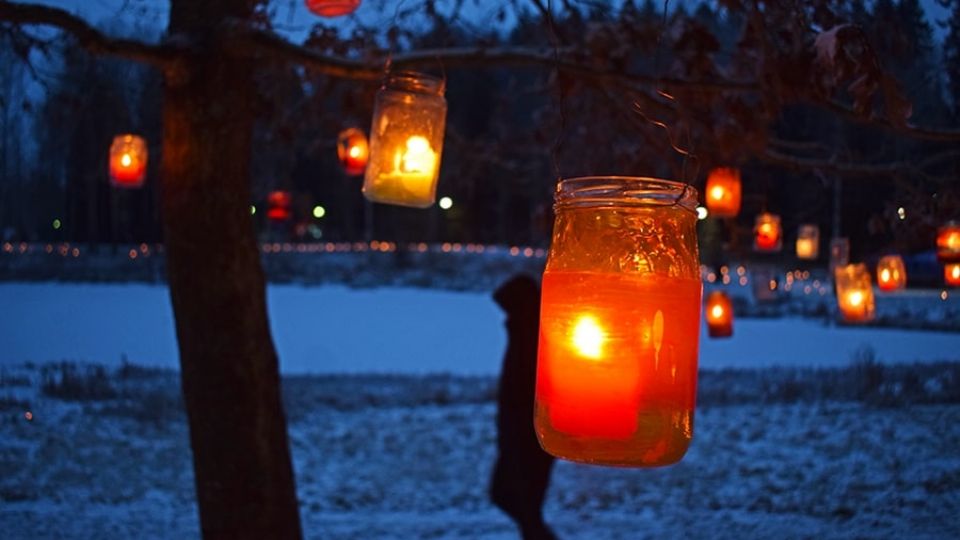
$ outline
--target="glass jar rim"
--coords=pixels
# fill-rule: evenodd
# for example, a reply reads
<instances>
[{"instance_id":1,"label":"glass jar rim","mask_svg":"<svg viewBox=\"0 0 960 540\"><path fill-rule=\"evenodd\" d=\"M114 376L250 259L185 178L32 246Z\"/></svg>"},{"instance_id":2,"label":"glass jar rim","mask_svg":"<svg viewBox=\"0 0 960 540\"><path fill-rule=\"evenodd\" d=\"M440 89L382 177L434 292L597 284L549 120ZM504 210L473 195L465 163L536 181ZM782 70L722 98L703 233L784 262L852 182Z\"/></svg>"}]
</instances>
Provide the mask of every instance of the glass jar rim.
<instances>
[{"instance_id":1,"label":"glass jar rim","mask_svg":"<svg viewBox=\"0 0 960 540\"><path fill-rule=\"evenodd\" d=\"M695 213L698 205L698 192L692 185L681 182L650 177L624 176L609 175L611 176L590 176L563 178L558 182L555 193L555 210L567 207L629 206L634 207L667 206L676 206Z\"/></svg>"},{"instance_id":2,"label":"glass jar rim","mask_svg":"<svg viewBox=\"0 0 960 540\"><path fill-rule=\"evenodd\" d=\"M406 70L392 71L386 74L383 83L383 89L391 90L395 89L443 96L445 91L445 79L428 73Z\"/></svg>"}]
</instances>

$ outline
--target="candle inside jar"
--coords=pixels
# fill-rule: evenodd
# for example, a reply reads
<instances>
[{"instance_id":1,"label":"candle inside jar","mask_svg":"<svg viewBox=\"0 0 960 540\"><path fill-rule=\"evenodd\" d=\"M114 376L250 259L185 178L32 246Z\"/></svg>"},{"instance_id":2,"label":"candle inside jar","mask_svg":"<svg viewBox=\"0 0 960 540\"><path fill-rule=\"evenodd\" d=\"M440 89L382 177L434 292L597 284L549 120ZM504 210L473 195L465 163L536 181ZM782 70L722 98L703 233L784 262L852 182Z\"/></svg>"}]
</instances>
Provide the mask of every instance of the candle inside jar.
<instances>
[{"instance_id":1,"label":"candle inside jar","mask_svg":"<svg viewBox=\"0 0 960 540\"><path fill-rule=\"evenodd\" d=\"M391 171L378 175L374 189L377 194L377 198L389 201L432 201L436 177L437 155L426 138L421 136L412 136L407 139L403 148L399 148L394 152L393 167Z\"/></svg>"}]
</instances>

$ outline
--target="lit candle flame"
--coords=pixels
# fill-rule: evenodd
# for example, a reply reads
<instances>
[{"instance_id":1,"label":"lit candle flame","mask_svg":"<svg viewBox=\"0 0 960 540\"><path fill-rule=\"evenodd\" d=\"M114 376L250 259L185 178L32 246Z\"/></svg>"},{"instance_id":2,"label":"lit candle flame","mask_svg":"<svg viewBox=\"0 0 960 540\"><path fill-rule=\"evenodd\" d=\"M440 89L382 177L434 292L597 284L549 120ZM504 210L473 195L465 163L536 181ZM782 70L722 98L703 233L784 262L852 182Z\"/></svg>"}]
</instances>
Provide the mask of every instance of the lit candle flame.
<instances>
[{"instance_id":1,"label":"lit candle flame","mask_svg":"<svg viewBox=\"0 0 960 540\"><path fill-rule=\"evenodd\" d=\"M960 279L960 264L952 265L952 266L950 270L951 277L954 279Z\"/></svg>"},{"instance_id":2,"label":"lit candle flame","mask_svg":"<svg viewBox=\"0 0 960 540\"><path fill-rule=\"evenodd\" d=\"M852 307L856 307L860 306L864 300L864 294L860 291L853 291L848 294L848 300Z\"/></svg>"},{"instance_id":3,"label":"lit candle flame","mask_svg":"<svg viewBox=\"0 0 960 540\"><path fill-rule=\"evenodd\" d=\"M122 166L125 167L130 167L132 163L132 159L130 155L127 153L123 153L120 160Z\"/></svg>"},{"instance_id":4,"label":"lit candle flame","mask_svg":"<svg viewBox=\"0 0 960 540\"><path fill-rule=\"evenodd\" d=\"M361 148L358 146L351 146L348 151L348 153L349 157L354 158L356 158L355 159L360 157L362 152Z\"/></svg>"},{"instance_id":5,"label":"lit candle flame","mask_svg":"<svg viewBox=\"0 0 960 540\"><path fill-rule=\"evenodd\" d=\"M725 190L722 186L714 186L710 191L710 197L715 200L721 200L724 198Z\"/></svg>"},{"instance_id":6,"label":"lit candle flame","mask_svg":"<svg viewBox=\"0 0 960 540\"><path fill-rule=\"evenodd\" d=\"M403 172L428 173L432 173L436 163L436 154L432 149L429 142L425 137L419 136L412 136L406 140L406 149L396 164L403 166L398 168Z\"/></svg>"},{"instance_id":7,"label":"lit candle flame","mask_svg":"<svg viewBox=\"0 0 960 540\"><path fill-rule=\"evenodd\" d=\"M713 319L720 319L724 316L724 311L723 306L718 304L711 307L710 314Z\"/></svg>"},{"instance_id":8,"label":"lit candle flame","mask_svg":"<svg viewBox=\"0 0 960 540\"><path fill-rule=\"evenodd\" d=\"M889 269L886 269L886 268L881 271L880 276L880 280L884 282L890 281L891 278Z\"/></svg>"},{"instance_id":9,"label":"lit candle flame","mask_svg":"<svg viewBox=\"0 0 960 540\"><path fill-rule=\"evenodd\" d=\"M585 357L596 359L602 358L602 347L606 337L605 333L595 318L589 315L583 315L577 321L573 330L572 339L573 344L579 354Z\"/></svg>"}]
</instances>

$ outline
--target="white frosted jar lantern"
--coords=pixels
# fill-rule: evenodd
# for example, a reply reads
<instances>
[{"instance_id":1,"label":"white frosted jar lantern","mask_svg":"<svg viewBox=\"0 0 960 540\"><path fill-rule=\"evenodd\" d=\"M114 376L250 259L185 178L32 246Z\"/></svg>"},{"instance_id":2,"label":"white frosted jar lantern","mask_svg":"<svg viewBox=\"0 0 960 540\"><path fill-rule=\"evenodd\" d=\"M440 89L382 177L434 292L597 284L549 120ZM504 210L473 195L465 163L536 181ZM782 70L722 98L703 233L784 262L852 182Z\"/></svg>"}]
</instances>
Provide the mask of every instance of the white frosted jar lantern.
<instances>
[{"instance_id":1,"label":"white frosted jar lantern","mask_svg":"<svg viewBox=\"0 0 960 540\"><path fill-rule=\"evenodd\" d=\"M366 198L374 202L420 208L425 208L434 204L443 143L447 105L444 96L444 81L433 76L411 72L397 72L389 75L376 96L370 139L370 154L362 190Z\"/></svg>"}]
</instances>

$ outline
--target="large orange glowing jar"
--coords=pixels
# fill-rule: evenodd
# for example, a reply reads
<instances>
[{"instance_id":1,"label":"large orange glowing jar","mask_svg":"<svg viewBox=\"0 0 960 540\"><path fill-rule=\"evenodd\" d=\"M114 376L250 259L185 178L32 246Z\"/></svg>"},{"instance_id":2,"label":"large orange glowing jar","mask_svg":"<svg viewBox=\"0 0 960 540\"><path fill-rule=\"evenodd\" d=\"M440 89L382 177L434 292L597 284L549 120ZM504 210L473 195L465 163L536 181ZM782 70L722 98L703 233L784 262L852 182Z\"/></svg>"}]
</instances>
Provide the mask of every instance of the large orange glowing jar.
<instances>
[{"instance_id":1,"label":"large orange glowing jar","mask_svg":"<svg viewBox=\"0 0 960 540\"><path fill-rule=\"evenodd\" d=\"M146 172L148 153L146 141L140 136L129 134L115 136L111 145L109 155L109 170L111 183L114 187L125 188L138 188L142 186L145 178Z\"/></svg>"},{"instance_id":2,"label":"large orange glowing jar","mask_svg":"<svg viewBox=\"0 0 960 540\"><path fill-rule=\"evenodd\" d=\"M779 252L782 246L782 228L779 216L771 213L762 213L757 216L755 220L754 235L754 250L762 252Z\"/></svg>"},{"instance_id":3,"label":"large orange glowing jar","mask_svg":"<svg viewBox=\"0 0 960 540\"><path fill-rule=\"evenodd\" d=\"M707 207L711 215L715 217L736 217L739 212L741 204L741 182L739 169L733 168L720 167L710 171L707 179L705 197Z\"/></svg>"},{"instance_id":4,"label":"large orange glowing jar","mask_svg":"<svg viewBox=\"0 0 960 540\"><path fill-rule=\"evenodd\" d=\"M358 176L363 174L366 168L369 152L369 147L366 135L360 129L354 128L349 128L342 131L338 137L337 150L338 158L346 174L352 176Z\"/></svg>"},{"instance_id":5,"label":"large orange glowing jar","mask_svg":"<svg viewBox=\"0 0 960 540\"><path fill-rule=\"evenodd\" d=\"M944 280L946 285L954 287L960 287L960 263L949 263L944 266Z\"/></svg>"},{"instance_id":6,"label":"large orange glowing jar","mask_svg":"<svg viewBox=\"0 0 960 540\"><path fill-rule=\"evenodd\" d=\"M946 263L960 262L960 222L951 221L939 228L936 242L937 246L937 256L940 261Z\"/></svg>"},{"instance_id":7,"label":"large orange glowing jar","mask_svg":"<svg viewBox=\"0 0 960 540\"><path fill-rule=\"evenodd\" d=\"M889 255L881 258L878 263L876 273L878 286L882 291L889 292L905 288L907 279L907 274L905 265L903 259L898 255Z\"/></svg>"},{"instance_id":8,"label":"large orange glowing jar","mask_svg":"<svg viewBox=\"0 0 960 540\"><path fill-rule=\"evenodd\" d=\"M705 309L705 318L708 329L708 335L713 338L721 338L733 336L733 306L731 300L727 294L722 291L713 291L707 297Z\"/></svg>"},{"instance_id":9,"label":"large orange glowing jar","mask_svg":"<svg viewBox=\"0 0 960 540\"><path fill-rule=\"evenodd\" d=\"M844 321L852 323L870 322L874 317L875 311L875 304L870 275L864 264L852 264L836 268L834 272L836 292L839 310Z\"/></svg>"},{"instance_id":10,"label":"large orange glowing jar","mask_svg":"<svg viewBox=\"0 0 960 540\"><path fill-rule=\"evenodd\" d=\"M391 74L377 94L371 127L370 152L363 188L365 197L374 202L422 208L429 207L434 203L443 143L447 105L443 96L445 83L440 79L420 73L402 72Z\"/></svg>"},{"instance_id":11,"label":"large orange glowing jar","mask_svg":"<svg viewBox=\"0 0 960 540\"><path fill-rule=\"evenodd\" d=\"M684 455L692 435L695 402L701 290L696 232L696 190L679 183L636 177L591 177L562 180L557 186L553 240L543 278L535 412L535 426L542 448L555 456L573 461L616 466L656 466L674 463Z\"/></svg>"}]
</instances>

